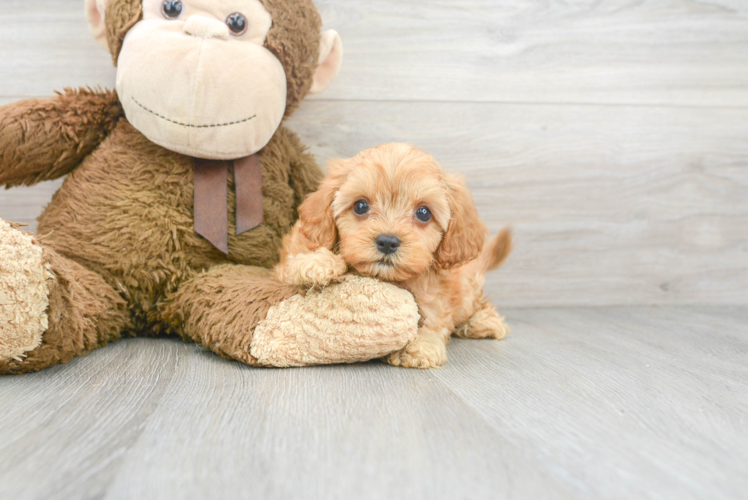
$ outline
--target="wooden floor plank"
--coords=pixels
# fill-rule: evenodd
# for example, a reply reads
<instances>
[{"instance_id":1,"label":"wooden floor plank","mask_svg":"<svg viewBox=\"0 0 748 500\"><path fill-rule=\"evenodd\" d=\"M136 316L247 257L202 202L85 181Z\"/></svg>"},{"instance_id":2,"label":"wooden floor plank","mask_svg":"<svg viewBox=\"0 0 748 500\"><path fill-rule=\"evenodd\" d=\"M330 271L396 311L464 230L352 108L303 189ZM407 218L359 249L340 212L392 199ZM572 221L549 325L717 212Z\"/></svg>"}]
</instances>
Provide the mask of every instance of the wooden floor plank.
<instances>
[{"instance_id":1,"label":"wooden floor plank","mask_svg":"<svg viewBox=\"0 0 748 500\"><path fill-rule=\"evenodd\" d=\"M423 2L417 1L383 0L375 3L362 0L319 0L318 4L326 25L341 32L347 56L339 78L328 91L312 99L440 101L666 104L713 106L748 106L748 8L743 0L628 0L568 2L564 1L492 0ZM47 95L66 86L114 85L114 70L107 54L91 39L83 13L83 0L5 0L0 22L0 96ZM39 12L54 12L54 16L38 16Z\"/></svg>"},{"instance_id":2,"label":"wooden floor plank","mask_svg":"<svg viewBox=\"0 0 748 500\"><path fill-rule=\"evenodd\" d=\"M511 446L476 414L425 372L396 370L379 363L373 364L289 370L266 370L240 367L214 358L183 364L136 445L130 449L119 476L108 492L107 499L148 498L241 498L249 495L261 498L420 498L574 498L564 484L546 479L543 464L524 461L525 451Z\"/></svg>"},{"instance_id":3,"label":"wooden floor plank","mask_svg":"<svg viewBox=\"0 0 748 500\"><path fill-rule=\"evenodd\" d=\"M0 436L0 497L33 500L44 498L101 498L118 473L126 450L139 438L145 422L158 404L176 369L180 356L193 347L174 341L150 342L142 338L117 343L94 353L90 357L74 359L71 363L38 373L19 376L0 376L0 407L2 411Z\"/></svg>"},{"instance_id":4,"label":"wooden floor plank","mask_svg":"<svg viewBox=\"0 0 748 500\"><path fill-rule=\"evenodd\" d=\"M513 332L504 342L457 340L449 348L450 363L437 371L410 371L377 364L280 370L250 368L173 339L126 339L62 367L30 375L0 378L0 405L5 413L0 431L0 482L4 496L21 499L44 498L233 498L251 495L263 498L620 498L741 499L748 485L742 469L748 458L745 416L748 412L748 308L663 308L531 309L507 311Z\"/></svg>"},{"instance_id":5,"label":"wooden floor plank","mask_svg":"<svg viewBox=\"0 0 748 500\"><path fill-rule=\"evenodd\" d=\"M707 310L642 308L634 309L553 310L512 312L508 316L516 334L503 344L488 342L481 348L463 341L450 348L453 362L433 375L479 412L516 447L534 450L542 462L557 464L557 476L584 487L591 498L742 498L748 484L743 468L748 459L745 415L748 411L748 329L745 322L723 318L722 308Z\"/></svg>"},{"instance_id":6,"label":"wooden floor plank","mask_svg":"<svg viewBox=\"0 0 748 500\"><path fill-rule=\"evenodd\" d=\"M359 100L458 101L556 103L603 103L747 106L748 99L748 5L741 0L652 0L574 1L480 0L467 2L460 0L433 2L389 0L377 2L324 0L319 2L326 22L340 32L346 48L345 65L338 83L319 98Z\"/></svg>"},{"instance_id":7,"label":"wooden floor plank","mask_svg":"<svg viewBox=\"0 0 748 500\"><path fill-rule=\"evenodd\" d=\"M23 0L4 0L0 21L0 96L17 98L49 95L68 87L79 87L114 86L115 69L110 55L95 42L87 26L84 8L85 0L41 0L34 2Z\"/></svg>"}]
</instances>

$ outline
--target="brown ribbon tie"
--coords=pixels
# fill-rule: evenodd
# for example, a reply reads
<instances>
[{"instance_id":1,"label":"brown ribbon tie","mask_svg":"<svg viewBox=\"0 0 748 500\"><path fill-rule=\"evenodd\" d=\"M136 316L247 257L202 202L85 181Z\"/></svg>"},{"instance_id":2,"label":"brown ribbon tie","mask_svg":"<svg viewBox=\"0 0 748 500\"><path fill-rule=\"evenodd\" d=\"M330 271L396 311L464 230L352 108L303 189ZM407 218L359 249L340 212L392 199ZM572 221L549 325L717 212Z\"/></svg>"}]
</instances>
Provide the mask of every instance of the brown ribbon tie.
<instances>
[{"instance_id":1,"label":"brown ribbon tie","mask_svg":"<svg viewBox=\"0 0 748 500\"><path fill-rule=\"evenodd\" d=\"M233 161L194 159L194 221L195 231L224 253L228 255L228 205L227 201L229 169L233 163L236 191L236 234L238 235L255 228L263 222L264 216L262 202L262 172L260 157L255 154Z\"/></svg>"}]
</instances>

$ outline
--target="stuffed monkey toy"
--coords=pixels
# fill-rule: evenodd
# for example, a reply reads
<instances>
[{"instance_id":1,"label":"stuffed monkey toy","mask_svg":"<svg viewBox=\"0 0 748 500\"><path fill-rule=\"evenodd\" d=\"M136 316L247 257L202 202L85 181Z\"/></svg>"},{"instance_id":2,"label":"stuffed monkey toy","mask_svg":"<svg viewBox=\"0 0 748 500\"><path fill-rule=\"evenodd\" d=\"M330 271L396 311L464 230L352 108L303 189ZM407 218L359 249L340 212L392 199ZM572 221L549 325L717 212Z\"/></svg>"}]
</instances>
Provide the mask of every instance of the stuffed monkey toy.
<instances>
[{"instance_id":1,"label":"stuffed monkey toy","mask_svg":"<svg viewBox=\"0 0 748 500\"><path fill-rule=\"evenodd\" d=\"M23 373L54 366L128 335L177 334L223 356L253 365L286 366L364 361L399 350L415 338L419 316L412 295L393 286L357 276L323 289L303 290L273 281L269 269L278 261L281 239L297 220L296 207L318 186L322 173L295 134L281 125L308 93L321 91L336 77L342 57L341 41L334 31L321 32L321 19L311 0L85 0L91 32L111 53L117 69L116 91L68 90L54 98L23 101L0 108L0 187L29 185L67 175L64 183L40 217L36 236L0 219L0 373Z\"/></svg>"}]
</instances>

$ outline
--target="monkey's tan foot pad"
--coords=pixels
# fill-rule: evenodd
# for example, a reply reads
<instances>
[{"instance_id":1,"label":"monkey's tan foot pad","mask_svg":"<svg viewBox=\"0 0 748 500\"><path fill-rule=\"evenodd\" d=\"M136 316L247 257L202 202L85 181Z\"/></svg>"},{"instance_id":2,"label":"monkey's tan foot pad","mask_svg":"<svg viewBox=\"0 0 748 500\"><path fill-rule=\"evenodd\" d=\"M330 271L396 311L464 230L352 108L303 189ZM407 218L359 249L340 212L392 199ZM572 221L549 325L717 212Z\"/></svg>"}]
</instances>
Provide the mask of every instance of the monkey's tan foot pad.
<instances>
[{"instance_id":1,"label":"monkey's tan foot pad","mask_svg":"<svg viewBox=\"0 0 748 500\"><path fill-rule=\"evenodd\" d=\"M420 316L413 296L408 292L390 284L373 279L348 275L342 283L308 291L307 296L296 295L272 307L264 320L259 323L253 334L250 352L260 365L281 367L360 362L378 358L403 348L416 339Z\"/></svg>"},{"instance_id":2,"label":"monkey's tan foot pad","mask_svg":"<svg viewBox=\"0 0 748 500\"><path fill-rule=\"evenodd\" d=\"M46 312L49 302L49 282L53 278L49 263L44 263L43 250L32 234L21 231L18 224L13 224L0 219L0 362L12 360L22 361L26 353L41 344L43 334L48 329L48 320Z\"/></svg>"}]
</instances>

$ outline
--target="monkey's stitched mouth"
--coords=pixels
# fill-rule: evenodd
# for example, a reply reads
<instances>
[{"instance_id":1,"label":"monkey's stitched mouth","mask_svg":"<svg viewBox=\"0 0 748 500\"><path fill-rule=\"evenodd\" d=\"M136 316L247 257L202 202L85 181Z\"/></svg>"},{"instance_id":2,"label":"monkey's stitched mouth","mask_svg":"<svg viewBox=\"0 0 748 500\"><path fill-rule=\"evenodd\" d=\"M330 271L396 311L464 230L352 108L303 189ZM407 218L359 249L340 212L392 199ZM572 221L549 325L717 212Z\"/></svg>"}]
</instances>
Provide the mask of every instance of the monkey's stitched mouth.
<instances>
[{"instance_id":1,"label":"monkey's stitched mouth","mask_svg":"<svg viewBox=\"0 0 748 500\"><path fill-rule=\"evenodd\" d=\"M133 97L132 100L140 107L146 111L166 121L182 126L192 128L210 128L223 127L238 124L245 123L257 117L255 115L241 120L219 124L197 125L189 124L176 121L168 118L148 108L139 102Z\"/></svg>"}]
</instances>

